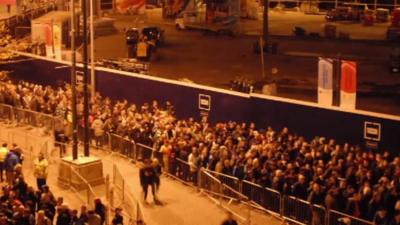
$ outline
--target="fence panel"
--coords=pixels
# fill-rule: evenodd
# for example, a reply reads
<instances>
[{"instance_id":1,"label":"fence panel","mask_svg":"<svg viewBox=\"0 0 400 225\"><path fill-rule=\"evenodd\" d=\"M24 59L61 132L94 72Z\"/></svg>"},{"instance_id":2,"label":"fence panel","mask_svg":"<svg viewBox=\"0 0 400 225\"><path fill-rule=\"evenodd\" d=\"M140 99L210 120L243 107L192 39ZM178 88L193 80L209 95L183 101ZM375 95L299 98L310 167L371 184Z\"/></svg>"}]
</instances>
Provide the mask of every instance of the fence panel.
<instances>
[{"instance_id":1,"label":"fence panel","mask_svg":"<svg viewBox=\"0 0 400 225\"><path fill-rule=\"evenodd\" d=\"M289 196L284 196L283 201L283 214L282 216L287 219L297 221L306 224L310 224L312 215L311 212L311 207L309 202L296 198Z\"/></svg>"},{"instance_id":2,"label":"fence panel","mask_svg":"<svg viewBox=\"0 0 400 225\"><path fill-rule=\"evenodd\" d=\"M13 119L13 113L12 111L13 107L8 105L2 104L0 104L0 119L6 122L7 123L11 123L11 122Z\"/></svg>"},{"instance_id":3,"label":"fence panel","mask_svg":"<svg viewBox=\"0 0 400 225\"><path fill-rule=\"evenodd\" d=\"M340 225L344 224L359 225L372 225L375 223L358 218L333 210L329 210L328 221L327 225Z\"/></svg>"},{"instance_id":4,"label":"fence panel","mask_svg":"<svg viewBox=\"0 0 400 225\"><path fill-rule=\"evenodd\" d=\"M146 159L151 159L153 153L153 149L151 147L138 143L136 144L137 160L139 160L140 161Z\"/></svg>"},{"instance_id":5,"label":"fence panel","mask_svg":"<svg viewBox=\"0 0 400 225\"><path fill-rule=\"evenodd\" d=\"M240 191L241 187L240 181L238 178L224 174L213 171L207 170L208 174L209 173L218 179L224 185L223 192L224 195L237 199L241 199L243 196L240 194L241 190Z\"/></svg>"},{"instance_id":6,"label":"fence panel","mask_svg":"<svg viewBox=\"0 0 400 225\"><path fill-rule=\"evenodd\" d=\"M190 170L190 165L186 162L178 158L177 158L175 162L175 166L176 166L175 170L175 174L171 174L174 175L180 179L187 182L192 182L195 180L193 176L197 176L197 172L196 174L192 174Z\"/></svg>"},{"instance_id":7,"label":"fence panel","mask_svg":"<svg viewBox=\"0 0 400 225\"><path fill-rule=\"evenodd\" d=\"M221 193L222 187L221 181L220 181L216 178L203 169L201 169L199 173L199 180L198 185L199 188L212 193L220 195Z\"/></svg>"},{"instance_id":8,"label":"fence panel","mask_svg":"<svg viewBox=\"0 0 400 225\"><path fill-rule=\"evenodd\" d=\"M281 208L281 194L275 190L264 188L262 186L252 183L248 181L243 181L242 184L242 193L248 197L248 198L266 209L276 213L280 214Z\"/></svg>"}]
</instances>

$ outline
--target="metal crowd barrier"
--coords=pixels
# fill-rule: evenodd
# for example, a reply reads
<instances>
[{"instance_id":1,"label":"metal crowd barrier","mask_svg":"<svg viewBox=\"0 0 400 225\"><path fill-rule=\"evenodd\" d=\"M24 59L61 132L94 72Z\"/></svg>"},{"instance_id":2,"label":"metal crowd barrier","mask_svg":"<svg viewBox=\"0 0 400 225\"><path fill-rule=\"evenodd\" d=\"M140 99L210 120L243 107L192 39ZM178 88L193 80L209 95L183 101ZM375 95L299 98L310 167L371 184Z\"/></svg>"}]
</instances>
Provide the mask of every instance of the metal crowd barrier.
<instances>
[{"instance_id":1,"label":"metal crowd barrier","mask_svg":"<svg viewBox=\"0 0 400 225\"><path fill-rule=\"evenodd\" d=\"M374 223L369 221L363 220L364 219L354 217L334 210L329 210L328 215L327 221L326 225L339 225L346 224L346 220L347 221L352 225L374 225Z\"/></svg>"},{"instance_id":2,"label":"metal crowd barrier","mask_svg":"<svg viewBox=\"0 0 400 225\"><path fill-rule=\"evenodd\" d=\"M234 177L201 168L196 172L191 171L189 163L179 158L168 158L167 172L171 175L176 177L186 182L192 182L202 190L228 198L240 200L244 198L253 202L269 211L279 215L287 220L300 224L312 224L337 225L341 224L340 220L349 220L352 225L373 225L373 223L362 219L353 217L344 213L339 212L332 210L327 211L324 207L310 204L309 202L290 196L284 196L274 190L246 181L242 181ZM56 127L65 123L63 118L59 118L49 115L18 108L8 105L0 104L0 119L8 123L20 123L30 125L35 127L44 128L52 133ZM148 146L134 142L134 141L115 134L105 134L109 138L104 138L107 142L108 147L113 151L132 159L139 160L157 158L162 165L166 162L164 154Z\"/></svg>"},{"instance_id":3,"label":"metal crowd barrier","mask_svg":"<svg viewBox=\"0 0 400 225\"><path fill-rule=\"evenodd\" d=\"M281 213L281 206L282 200L281 202L282 197L280 193L278 191L260 186L260 185L244 180L241 184L242 184L242 193L247 196L250 200L256 203L266 209L277 214Z\"/></svg>"}]
</instances>

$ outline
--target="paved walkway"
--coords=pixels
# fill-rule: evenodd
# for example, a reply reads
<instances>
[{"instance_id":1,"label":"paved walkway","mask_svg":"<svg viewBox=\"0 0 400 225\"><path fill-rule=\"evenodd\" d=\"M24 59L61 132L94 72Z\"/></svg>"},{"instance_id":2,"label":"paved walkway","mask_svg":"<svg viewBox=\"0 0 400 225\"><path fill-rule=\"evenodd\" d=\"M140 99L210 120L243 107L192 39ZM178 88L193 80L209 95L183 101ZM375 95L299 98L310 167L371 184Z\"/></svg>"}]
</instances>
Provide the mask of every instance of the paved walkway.
<instances>
[{"instance_id":1,"label":"paved walkway","mask_svg":"<svg viewBox=\"0 0 400 225\"><path fill-rule=\"evenodd\" d=\"M109 152L98 150L92 150L92 155L96 156L101 158L103 163L103 174L113 176L113 165L116 165L126 183L126 192L129 200L139 201L142 206L145 220L147 225L166 225L164 224L179 225L191 224L194 225L218 225L224 219L225 215L224 211L221 206L199 192L194 188L177 181L172 178L164 176L161 179L161 187L158 195L163 205L157 205L153 202L151 194L149 195L148 204L144 204L138 176L138 166L128 160L117 155ZM77 193L61 187L57 184L58 170L58 153L54 148L53 138L45 134L41 129L28 129L25 127L16 127L0 123L0 142L6 141L9 143L15 142L23 148L25 152L26 158L24 165L24 172L28 183L35 186L35 180L33 176L33 161L40 150L46 151L50 162L48 184L56 196L63 196L66 202L73 208L78 208L86 202L86 192ZM269 224L273 225L282 223L281 221L265 213L253 209L249 211L249 208L240 204L230 203L223 201L222 205L230 209L241 217L243 221L250 217L251 225ZM105 189L104 184L93 188L97 195L105 199Z\"/></svg>"}]
</instances>

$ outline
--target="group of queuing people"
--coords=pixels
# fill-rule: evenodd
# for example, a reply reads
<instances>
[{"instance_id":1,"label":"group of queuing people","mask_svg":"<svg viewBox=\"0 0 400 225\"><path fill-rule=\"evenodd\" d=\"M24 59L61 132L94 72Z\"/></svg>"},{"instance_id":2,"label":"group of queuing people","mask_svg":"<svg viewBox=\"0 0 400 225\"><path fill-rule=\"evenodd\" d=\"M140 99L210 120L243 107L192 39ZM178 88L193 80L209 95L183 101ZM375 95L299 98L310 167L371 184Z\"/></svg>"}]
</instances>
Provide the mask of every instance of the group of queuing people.
<instances>
[{"instance_id":1,"label":"group of queuing people","mask_svg":"<svg viewBox=\"0 0 400 225\"><path fill-rule=\"evenodd\" d=\"M323 137L317 137L312 140L307 140L300 135L290 132L288 128L277 131L270 127L260 129L253 123L247 124L232 121L211 125L205 116L201 121L196 121L192 118L184 119L177 119L174 114L174 108L169 101L163 106L156 101L138 106L125 100L113 102L108 97L104 98L97 93L90 101L90 121L96 143L101 146L104 133L112 133L132 139L136 142L150 146L163 153L164 170L173 174L177 158L189 162L193 175L201 167L252 182L276 190L285 195L290 195L330 209L341 211L353 216L373 221L377 224L400 224L400 202L399 198L400 182L400 157L385 151L373 151L346 143L340 146L333 138L329 140ZM0 85L0 103L5 103L70 119L70 90L68 86L56 89L35 84L21 82L17 84ZM78 99L78 114L82 116L83 106L81 98Z\"/></svg>"},{"instance_id":2,"label":"group of queuing people","mask_svg":"<svg viewBox=\"0 0 400 225\"><path fill-rule=\"evenodd\" d=\"M3 180L3 170L0 171L1 184L0 205L0 225L50 225L54 224L59 225L104 225L106 218L106 207L98 197L94 201L94 208L90 209L84 204L79 211L71 208L64 201L63 197L56 198L50 189L46 182L48 170L48 165L47 161L41 153L34 163L34 169L33 173L37 180L37 189L27 183L25 179L22 167L22 154L19 147L15 144L9 150L7 143L4 143L0 149L0 157L6 155L5 159L0 165L5 167L6 181ZM123 225L122 209L117 208L112 223L114 225ZM13 159L8 161L11 157Z\"/></svg>"}]
</instances>

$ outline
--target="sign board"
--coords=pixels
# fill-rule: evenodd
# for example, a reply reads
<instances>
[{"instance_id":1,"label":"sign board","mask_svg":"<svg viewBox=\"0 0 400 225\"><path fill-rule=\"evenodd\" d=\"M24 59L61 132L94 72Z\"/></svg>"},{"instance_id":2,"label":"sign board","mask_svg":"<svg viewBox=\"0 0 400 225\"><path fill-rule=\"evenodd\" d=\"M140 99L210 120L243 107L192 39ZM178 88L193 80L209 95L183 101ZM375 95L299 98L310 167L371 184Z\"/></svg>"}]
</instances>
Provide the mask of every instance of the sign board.
<instances>
[{"instance_id":1,"label":"sign board","mask_svg":"<svg viewBox=\"0 0 400 225\"><path fill-rule=\"evenodd\" d=\"M325 58L320 57L319 59L318 66L318 104L322 105L331 106L333 103L333 60Z\"/></svg>"},{"instance_id":2,"label":"sign board","mask_svg":"<svg viewBox=\"0 0 400 225\"><path fill-rule=\"evenodd\" d=\"M379 123L377 123L366 121L364 123L364 139L369 140L376 141L380 141L381 139L381 124Z\"/></svg>"},{"instance_id":3,"label":"sign board","mask_svg":"<svg viewBox=\"0 0 400 225\"><path fill-rule=\"evenodd\" d=\"M200 110L203 110L210 111L211 107L211 96L203 94L199 94L199 99L198 106Z\"/></svg>"}]
</instances>

